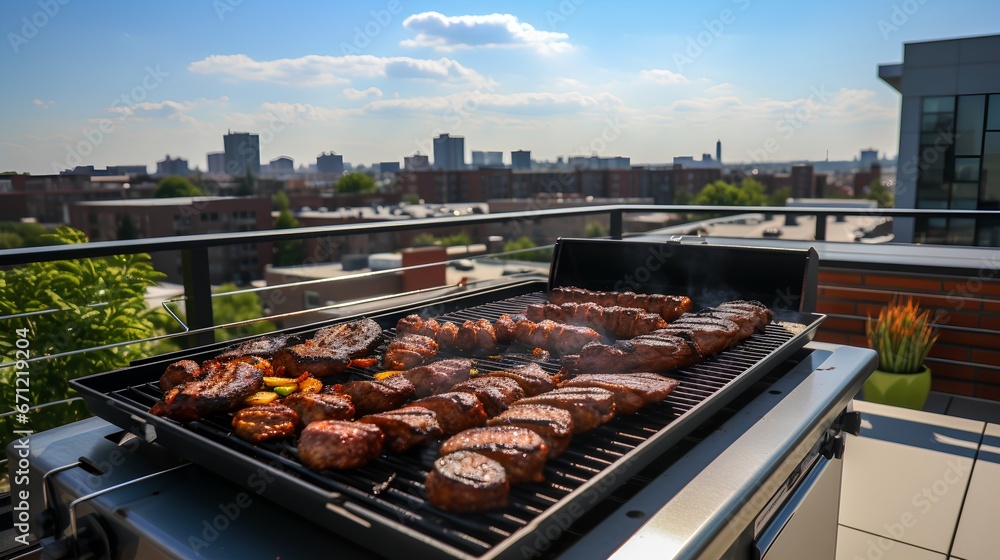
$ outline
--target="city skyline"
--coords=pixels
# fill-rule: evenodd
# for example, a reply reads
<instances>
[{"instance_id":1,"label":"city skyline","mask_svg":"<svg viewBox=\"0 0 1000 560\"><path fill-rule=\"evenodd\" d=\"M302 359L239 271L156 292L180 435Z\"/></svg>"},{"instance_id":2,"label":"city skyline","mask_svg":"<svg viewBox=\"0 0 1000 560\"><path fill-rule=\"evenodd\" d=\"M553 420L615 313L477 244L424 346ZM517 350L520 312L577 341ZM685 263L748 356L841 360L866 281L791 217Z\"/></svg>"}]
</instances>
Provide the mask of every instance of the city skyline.
<instances>
[{"instance_id":1,"label":"city skyline","mask_svg":"<svg viewBox=\"0 0 1000 560\"><path fill-rule=\"evenodd\" d=\"M203 3L79 6L66 0L40 0L36 3L2 4L7 43L0 51L0 62L12 78L0 95L6 126L0 134L0 169L45 174L80 165L152 164L168 153L206 170L206 154L222 150L221 136L228 129L259 133L261 161L289 155L299 165L313 163L317 155L332 150L354 164L401 160L415 152L433 153L432 138L442 133L466 137L465 152L530 150L538 161L573 155L627 156L635 163L669 163L674 156L707 154L722 137L726 162L816 160L849 160L868 145L891 158L898 148L899 96L877 78L877 64L900 60L904 42L990 33L1000 6L979 0L942 5L916 0L785 7L735 0L694 5L643 3L610 5L573 0L543 4L507 2L501 14L485 3L391 1L352 6L288 2L276 7L229 0Z\"/></svg>"}]
</instances>

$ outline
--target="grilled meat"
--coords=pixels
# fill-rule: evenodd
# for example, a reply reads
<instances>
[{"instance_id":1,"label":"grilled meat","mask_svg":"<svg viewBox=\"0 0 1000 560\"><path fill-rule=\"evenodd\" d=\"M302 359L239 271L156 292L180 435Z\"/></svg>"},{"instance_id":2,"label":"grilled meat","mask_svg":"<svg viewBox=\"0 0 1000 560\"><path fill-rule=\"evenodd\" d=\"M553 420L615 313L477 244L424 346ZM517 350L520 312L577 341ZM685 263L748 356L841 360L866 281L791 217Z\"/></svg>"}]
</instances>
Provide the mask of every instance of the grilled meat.
<instances>
[{"instance_id":1,"label":"grilled meat","mask_svg":"<svg viewBox=\"0 0 1000 560\"><path fill-rule=\"evenodd\" d=\"M162 400L156 403L151 409L151 413L181 421L195 420L210 414L231 411L238 407L243 400L263 387L264 370L243 361L235 360L227 362L206 362L202 376L198 380L180 384L167 391Z\"/></svg>"},{"instance_id":2,"label":"grilled meat","mask_svg":"<svg viewBox=\"0 0 1000 560\"><path fill-rule=\"evenodd\" d=\"M383 365L386 369L395 370L403 370L413 368L434 358L438 352L438 344L431 338L427 336L407 333L389 343L383 359Z\"/></svg>"},{"instance_id":3,"label":"grilled meat","mask_svg":"<svg viewBox=\"0 0 1000 560\"><path fill-rule=\"evenodd\" d=\"M296 377L308 372L317 378L342 372L349 366L351 359L369 355L382 341L382 332L378 324L369 319L362 319L321 329L310 339L300 344L285 347L276 353L274 359L275 369L288 377Z\"/></svg>"},{"instance_id":4,"label":"grilled meat","mask_svg":"<svg viewBox=\"0 0 1000 560\"><path fill-rule=\"evenodd\" d=\"M574 433L582 433L595 428L613 419L615 415L615 401L613 393L605 389L593 387L565 387L514 402L514 406L533 404L539 404L548 405L568 411L572 416Z\"/></svg>"},{"instance_id":5,"label":"grilled meat","mask_svg":"<svg viewBox=\"0 0 1000 560\"><path fill-rule=\"evenodd\" d=\"M497 350L497 341L495 331L493 326L487 319L479 319L474 321L470 320L465 321L459 329L454 345L454 349L465 352L473 352L477 351L489 353Z\"/></svg>"},{"instance_id":6,"label":"grilled meat","mask_svg":"<svg viewBox=\"0 0 1000 560\"><path fill-rule=\"evenodd\" d=\"M516 329L516 323L509 314L502 314L494 323L494 330L498 344L505 345L509 345L515 341Z\"/></svg>"},{"instance_id":7,"label":"grilled meat","mask_svg":"<svg viewBox=\"0 0 1000 560\"><path fill-rule=\"evenodd\" d=\"M655 294L638 294L631 292L609 292L593 291L572 287L554 288L549 294L549 298L552 303L558 305L566 303L579 303L592 302L604 307L617 306L629 308L637 308L659 315L668 322L675 319L692 308L691 299L684 296L678 296Z\"/></svg>"},{"instance_id":8,"label":"grilled meat","mask_svg":"<svg viewBox=\"0 0 1000 560\"><path fill-rule=\"evenodd\" d=\"M528 320L538 322L546 319L568 324L586 326L612 335L619 338L630 338L666 327L668 323L658 314L650 313L641 309L616 306L605 307L591 302L582 303L564 303L560 305L548 304L530 304L525 314Z\"/></svg>"},{"instance_id":9,"label":"grilled meat","mask_svg":"<svg viewBox=\"0 0 1000 560\"><path fill-rule=\"evenodd\" d=\"M292 436L300 424L300 417L292 408L279 404L271 404L269 405L252 406L240 410L234 414L231 424L237 436L242 439L256 443Z\"/></svg>"},{"instance_id":10,"label":"grilled meat","mask_svg":"<svg viewBox=\"0 0 1000 560\"><path fill-rule=\"evenodd\" d=\"M180 360L167 366L166 370L159 380L159 386L164 391L168 391L178 385L198 379L203 373L200 365L196 362L192 360Z\"/></svg>"},{"instance_id":11,"label":"grilled meat","mask_svg":"<svg viewBox=\"0 0 1000 560\"><path fill-rule=\"evenodd\" d=\"M616 415L631 414L649 404L661 401L667 397L678 384L676 380L653 373L632 373L630 374L603 374L581 375L564 382L561 386L568 387L598 387L612 392L614 396Z\"/></svg>"},{"instance_id":12,"label":"grilled meat","mask_svg":"<svg viewBox=\"0 0 1000 560\"><path fill-rule=\"evenodd\" d=\"M473 393L482 403L488 417L493 417L504 411L514 402L524 397L524 391L516 381L508 377L480 376L457 384L453 387L454 391Z\"/></svg>"},{"instance_id":13,"label":"grilled meat","mask_svg":"<svg viewBox=\"0 0 1000 560\"><path fill-rule=\"evenodd\" d=\"M549 450L541 436L530 430L514 426L495 426L469 429L453 436L442 444L440 452L445 455L459 451L469 451L484 455L500 463L505 470L511 484L534 481L539 482L544 480L542 470Z\"/></svg>"},{"instance_id":14,"label":"grilled meat","mask_svg":"<svg viewBox=\"0 0 1000 560\"><path fill-rule=\"evenodd\" d=\"M397 322L397 334L401 335L405 334L426 336L433 339L441 349L449 349L464 352L484 352L488 353L496 351L498 340L492 323L485 319L467 320L460 326L448 321L440 322L433 319L424 319L415 314L404 317Z\"/></svg>"},{"instance_id":15,"label":"grilled meat","mask_svg":"<svg viewBox=\"0 0 1000 560\"><path fill-rule=\"evenodd\" d=\"M586 344L600 340L600 334L588 327L561 324L547 319L537 323L525 319L516 322L515 338L518 342L527 346L540 348L563 355L578 353Z\"/></svg>"},{"instance_id":16,"label":"grilled meat","mask_svg":"<svg viewBox=\"0 0 1000 560\"><path fill-rule=\"evenodd\" d=\"M349 420L354 418L355 408L350 397L345 394L328 394L295 392L282 399L281 403L297 413L303 425L322 420Z\"/></svg>"},{"instance_id":17,"label":"grilled meat","mask_svg":"<svg viewBox=\"0 0 1000 560\"><path fill-rule=\"evenodd\" d=\"M456 384L468 379L472 365L470 360L462 358L442 360L407 370L401 374L415 386L415 397L421 398L442 392L449 391Z\"/></svg>"},{"instance_id":18,"label":"grilled meat","mask_svg":"<svg viewBox=\"0 0 1000 560\"><path fill-rule=\"evenodd\" d=\"M433 411L436 415L438 422L445 434L454 434L467 429L484 425L487 419L487 414L479 398L474 394L467 392L454 391L430 396L414 401L411 405L422 407Z\"/></svg>"},{"instance_id":19,"label":"grilled meat","mask_svg":"<svg viewBox=\"0 0 1000 560\"><path fill-rule=\"evenodd\" d=\"M432 438L442 436L443 432L433 411L419 406L409 406L400 409L388 411L363 417L356 421L360 423L368 423L378 426L384 436L384 446L394 453L403 453L418 444Z\"/></svg>"},{"instance_id":20,"label":"grilled meat","mask_svg":"<svg viewBox=\"0 0 1000 560\"><path fill-rule=\"evenodd\" d=\"M458 451L439 458L434 462L434 468L427 476L425 486L428 501L431 505L444 510L456 512L477 512L505 508L508 503L509 484L506 472L500 463L484 455L468 451Z\"/></svg>"},{"instance_id":21,"label":"grilled meat","mask_svg":"<svg viewBox=\"0 0 1000 560\"><path fill-rule=\"evenodd\" d=\"M521 404L509 408L496 417L488 421L489 426L509 425L529 429L542 437L548 447L548 458L554 458L563 453L569 445L572 437L574 428L572 416L567 410L543 404Z\"/></svg>"},{"instance_id":22,"label":"grilled meat","mask_svg":"<svg viewBox=\"0 0 1000 560\"><path fill-rule=\"evenodd\" d=\"M504 377L512 379L524 390L524 396L532 396L555 389L558 381L557 377L549 374L545 371L536 363L532 363L507 370L502 370L490 372L484 375L487 377Z\"/></svg>"},{"instance_id":23,"label":"grilled meat","mask_svg":"<svg viewBox=\"0 0 1000 560\"><path fill-rule=\"evenodd\" d=\"M270 359L280 350L296 339L293 335L272 335L257 338L234 345L229 346L222 351L215 359L219 361L223 361L250 356Z\"/></svg>"},{"instance_id":24,"label":"grilled meat","mask_svg":"<svg viewBox=\"0 0 1000 560\"><path fill-rule=\"evenodd\" d=\"M425 319L416 314L411 314L401 319L397 322L396 331L397 336L405 334L413 334L436 338L440 330L440 324L434 319Z\"/></svg>"},{"instance_id":25,"label":"grilled meat","mask_svg":"<svg viewBox=\"0 0 1000 560\"><path fill-rule=\"evenodd\" d=\"M334 469L342 470L360 467L377 458L381 454L383 434L377 426L367 423L326 420L311 423L304 428L299 438L298 447L299 458L304 465L313 470Z\"/></svg>"},{"instance_id":26,"label":"grilled meat","mask_svg":"<svg viewBox=\"0 0 1000 560\"><path fill-rule=\"evenodd\" d=\"M341 384L324 387L323 393L338 393L348 396L353 404L356 415L361 416L395 409L400 406L415 393L415 386L402 374L397 374L382 380L369 380L353 381Z\"/></svg>"},{"instance_id":27,"label":"grilled meat","mask_svg":"<svg viewBox=\"0 0 1000 560\"><path fill-rule=\"evenodd\" d=\"M460 331L459 326L451 322L446 321L440 323L439 330L436 340L440 347L448 349L454 348Z\"/></svg>"},{"instance_id":28,"label":"grilled meat","mask_svg":"<svg viewBox=\"0 0 1000 560\"><path fill-rule=\"evenodd\" d=\"M607 373L648 371L659 372L689 365L720 351L748 337L755 331L762 331L773 318L773 313L759 302L734 301L721 304L716 307L693 313L686 313L666 328L626 341L619 341L609 345L598 343L588 345L581 350L578 356L567 356L563 361L564 368L575 373Z\"/></svg>"}]
</instances>

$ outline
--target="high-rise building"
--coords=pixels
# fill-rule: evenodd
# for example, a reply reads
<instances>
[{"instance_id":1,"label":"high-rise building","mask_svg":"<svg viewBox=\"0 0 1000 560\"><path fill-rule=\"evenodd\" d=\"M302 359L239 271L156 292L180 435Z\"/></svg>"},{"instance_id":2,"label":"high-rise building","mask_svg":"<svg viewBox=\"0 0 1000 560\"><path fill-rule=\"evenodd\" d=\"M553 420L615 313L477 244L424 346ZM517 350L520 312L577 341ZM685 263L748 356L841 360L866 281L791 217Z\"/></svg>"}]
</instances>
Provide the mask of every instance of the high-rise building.
<instances>
[{"instance_id":1,"label":"high-rise building","mask_svg":"<svg viewBox=\"0 0 1000 560\"><path fill-rule=\"evenodd\" d=\"M408 171L415 171L424 170L430 168L430 164L429 157L418 152L417 152L412 156L404 157L404 169Z\"/></svg>"},{"instance_id":2,"label":"high-rise building","mask_svg":"<svg viewBox=\"0 0 1000 560\"><path fill-rule=\"evenodd\" d=\"M901 208L1000 210L1000 71L1000 35L986 36L904 44L903 63L879 65L879 77L902 95L897 173L895 189L895 206ZM894 241L1000 247L1000 220L974 219L963 217L922 217L918 218L893 218Z\"/></svg>"},{"instance_id":3,"label":"high-rise building","mask_svg":"<svg viewBox=\"0 0 1000 560\"><path fill-rule=\"evenodd\" d=\"M396 174L400 172L400 164L397 160L392 162L380 162L378 165L379 174L383 176Z\"/></svg>"},{"instance_id":4,"label":"high-rise building","mask_svg":"<svg viewBox=\"0 0 1000 560\"><path fill-rule=\"evenodd\" d=\"M238 176L247 174L260 175L260 150L259 135L250 133L229 132L224 137L225 168L224 172L230 175Z\"/></svg>"},{"instance_id":5,"label":"high-rise building","mask_svg":"<svg viewBox=\"0 0 1000 560\"><path fill-rule=\"evenodd\" d=\"M812 165L806 164L800 165L792 165L791 170L792 194L793 198L811 198L815 196L814 187L814 169Z\"/></svg>"},{"instance_id":6,"label":"high-rise building","mask_svg":"<svg viewBox=\"0 0 1000 560\"><path fill-rule=\"evenodd\" d=\"M502 156L503 156L502 152L496 151L471 151L473 168L484 167L498 167L503 166Z\"/></svg>"},{"instance_id":7,"label":"high-rise building","mask_svg":"<svg viewBox=\"0 0 1000 560\"><path fill-rule=\"evenodd\" d=\"M188 175L190 171L188 160L181 158L171 158L169 154L167 154L164 160L156 162L157 170L156 175L166 176L167 175Z\"/></svg>"},{"instance_id":8,"label":"high-rise building","mask_svg":"<svg viewBox=\"0 0 1000 560\"><path fill-rule=\"evenodd\" d=\"M721 158L722 148L721 139L718 139L716 145L716 154L715 159L717 163L721 164Z\"/></svg>"},{"instance_id":9,"label":"high-rise building","mask_svg":"<svg viewBox=\"0 0 1000 560\"><path fill-rule=\"evenodd\" d=\"M281 156L274 159L269 162L268 169L269 173L273 175L285 175L294 173L294 162L293 158L286 156Z\"/></svg>"},{"instance_id":10,"label":"high-rise building","mask_svg":"<svg viewBox=\"0 0 1000 560\"><path fill-rule=\"evenodd\" d=\"M437 137L433 139L434 163L434 167L445 170L459 170L465 168L465 144L464 137L452 136L446 133L442 133Z\"/></svg>"},{"instance_id":11,"label":"high-rise building","mask_svg":"<svg viewBox=\"0 0 1000 560\"><path fill-rule=\"evenodd\" d=\"M511 151L511 168L514 170L531 170L531 152L526 150Z\"/></svg>"},{"instance_id":12,"label":"high-rise building","mask_svg":"<svg viewBox=\"0 0 1000 560\"><path fill-rule=\"evenodd\" d=\"M878 162L878 151L873 149L869 149L867 150L860 150L859 169L866 171L871 169L871 165Z\"/></svg>"},{"instance_id":13,"label":"high-rise building","mask_svg":"<svg viewBox=\"0 0 1000 560\"><path fill-rule=\"evenodd\" d=\"M343 174L344 168L343 156L332 152L324 153L317 157L317 172L324 174Z\"/></svg>"},{"instance_id":14,"label":"high-rise building","mask_svg":"<svg viewBox=\"0 0 1000 560\"><path fill-rule=\"evenodd\" d=\"M208 174L221 174L225 173L225 152L213 152L206 154L207 161Z\"/></svg>"}]
</instances>

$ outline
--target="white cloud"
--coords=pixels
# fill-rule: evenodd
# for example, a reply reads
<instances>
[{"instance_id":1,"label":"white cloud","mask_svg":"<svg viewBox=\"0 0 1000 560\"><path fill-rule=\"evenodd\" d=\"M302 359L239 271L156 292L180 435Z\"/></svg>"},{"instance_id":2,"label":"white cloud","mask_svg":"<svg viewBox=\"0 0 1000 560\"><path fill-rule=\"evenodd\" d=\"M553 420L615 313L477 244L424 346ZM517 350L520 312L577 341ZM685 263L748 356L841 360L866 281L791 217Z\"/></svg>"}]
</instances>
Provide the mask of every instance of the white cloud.
<instances>
[{"instance_id":1,"label":"white cloud","mask_svg":"<svg viewBox=\"0 0 1000 560\"><path fill-rule=\"evenodd\" d=\"M529 24L520 22L514 14L503 14L446 16L437 12L424 12L407 17L403 22L403 26L417 33L416 38L402 41L401 45L409 47L429 47L441 52L451 52L457 50L479 48L508 48L519 47L530 48L538 52L548 54L570 51L574 47L567 41L568 35L564 33L538 30Z\"/></svg>"},{"instance_id":2,"label":"white cloud","mask_svg":"<svg viewBox=\"0 0 1000 560\"><path fill-rule=\"evenodd\" d=\"M137 120L148 121L154 119L174 119L191 124L198 121L190 114L196 110L207 106L228 104L229 99L226 95L216 99L200 98L193 100L185 100L179 101L167 100L156 102L143 102L130 105L117 104L106 110L120 120Z\"/></svg>"},{"instance_id":3,"label":"white cloud","mask_svg":"<svg viewBox=\"0 0 1000 560\"><path fill-rule=\"evenodd\" d=\"M653 69L649 70L644 70L640 71L640 79L646 81L663 85L674 84L683 84L690 83L691 80L681 74L664 69Z\"/></svg>"},{"instance_id":4,"label":"white cloud","mask_svg":"<svg viewBox=\"0 0 1000 560\"><path fill-rule=\"evenodd\" d=\"M704 91L707 93L714 95L732 95L735 91L735 86L731 83L726 82L718 84L706 88Z\"/></svg>"},{"instance_id":5,"label":"white cloud","mask_svg":"<svg viewBox=\"0 0 1000 560\"><path fill-rule=\"evenodd\" d=\"M360 90L353 88L347 88L342 91L345 97L351 100L360 100L367 99L372 97L376 98L380 98L383 96L383 92L377 87L370 87L364 90Z\"/></svg>"},{"instance_id":6,"label":"white cloud","mask_svg":"<svg viewBox=\"0 0 1000 560\"><path fill-rule=\"evenodd\" d=\"M51 100L47 102L41 99L37 98L33 100L33 104L43 109L47 109L56 103Z\"/></svg>"},{"instance_id":7,"label":"white cloud","mask_svg":"<svg viewBox=\"0 0 1000 560\"><path fill-rule=\"evenodd\" d=\"M479 74L446 57L435 60L406 57L380 57L369 55L348 55L342 56L310 55L266 61L257 61L244 54L229 55L211 55L202 60L193 62L188 67L188 71L204 74L222 74L239 80L277 83L285 85L314 86L325 86L350 83L351 79L386 77L393 78L424 79L453 82L470 82L479 79Z\"/></svg>"},{"instance_id":8,"label":"white cloud","mask_svg":"<svg viewBox=\"0 0 1000 560\"><path fill-rule=\"evenodd\" d=\"M709 97L693 97L677 101L652 111L668 122L712 122L722 117L746 121L753 120L794 123L797 127L819 122L830 123L864 122L896 119L897 109L893 106L880 104L876 99L876 93L871 90L841 88L831 92L818 85L803 97L781 100L768 98L746 101L735 95L716 95Z\"/></svg>"},{"instance_id":9,"label":"white cloud","mask_svg":"<svg viewBox=\"0 0 1000 560\"><path fill-rule=\"evenodd\" d=\"M548 92L530 92L503 94L493 93L478 90L435 97L418 97L395 99L376 100L365 105L364 109L369 112L395 110L436 113L440 114L452 111L460 115L471 114L481 109L502 112L517 113L550 114L593 110L600 111L618 110L624 107L624 102L618 97L609 93L587 95L577 92L556 93Z\"/></svg>"}]
</instances>

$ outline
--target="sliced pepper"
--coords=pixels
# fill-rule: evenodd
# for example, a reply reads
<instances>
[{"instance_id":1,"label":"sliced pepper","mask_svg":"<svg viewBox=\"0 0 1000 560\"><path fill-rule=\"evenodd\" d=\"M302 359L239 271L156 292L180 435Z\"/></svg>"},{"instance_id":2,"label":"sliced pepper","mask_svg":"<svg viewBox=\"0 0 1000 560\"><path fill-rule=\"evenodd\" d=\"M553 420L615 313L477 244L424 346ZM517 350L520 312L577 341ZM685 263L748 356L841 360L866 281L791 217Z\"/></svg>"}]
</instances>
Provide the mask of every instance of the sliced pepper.
<instances>
[{"instance_id":1,"label":"sliced pepper","mask_svg":"<svg viewBox=\"0 0 1000 560\"><path fill-rule=\"evenodd\" d=\"M299 390L298 384L294 385L284 385L273 388L274 393L282 397L285 397Z\"/></svg>"},{"instance_id":2,"label":"sliced pepper","mask_svg":"<svg viewBox=\"0 0 1000 560\"><path fill-rule=\"evenodd\" d=\"M246 398L243 402L248 406L265 405L273 403L279 396L275 392L269 391L258 391Z\"/></svg>"},{"instance_id":3,"label":"sliced pepper","mask_svg":"<svg viewBox=\"0 0 1000 560\"><path fill-rule=\"evenodd\" d=\"M293 385L297 384L297 380L294 378L280 377L268 376L263 377L265 387L276 387L289 385Z\"/></svg>"},{"instance_id":4,"label":"sliced pepper","mask_svg":"<svg viewBox=\"0 0 1000 560\"><path fill-rule=\"evenodd\" d=\"M299 383L299 388L300 392L307 393L317 393L323 388L323 383L319 379L313 378L308 378L303 381Z\"/></svg>"},{"instance_id":5,"label":"sliced pepper","mask_svg":"<svg viewBox=\"0 0 1000 560\"><path fill-rule=\"evenodd\" d=\"M395 375L403 373L401 370L392 370L390 371L384 371L374 374L374 379L379 380L383 380Z\"/></svg>"}]
</instances>

